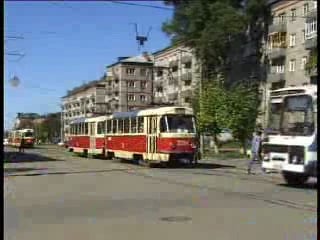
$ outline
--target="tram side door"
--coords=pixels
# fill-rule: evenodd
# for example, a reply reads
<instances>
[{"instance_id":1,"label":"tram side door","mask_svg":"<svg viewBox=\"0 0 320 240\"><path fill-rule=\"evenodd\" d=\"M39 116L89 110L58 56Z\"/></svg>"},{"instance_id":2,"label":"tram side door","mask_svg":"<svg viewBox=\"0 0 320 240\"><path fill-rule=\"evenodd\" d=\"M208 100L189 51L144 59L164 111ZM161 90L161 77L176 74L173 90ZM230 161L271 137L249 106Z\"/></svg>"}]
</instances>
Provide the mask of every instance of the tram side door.
<instances>
[{"instance_id":1,"label":"tram side door","mask_svg":"<svg viewBox=\"0 0 320 240\"><path fill-rule=\"evenodd\" d=\"M91 122L89 123L90 129L90 149L93 150L96 148L96 122Z\"/></svg>"},{"instance_id":2,"label":"tram side door","mask_svg":"<svg viewBox=\"0 0 320 240\"><path fill-rule=\"evenodd\" d=\"M153 159L153 154L157 152L157 117L153 116L147 118L147 152L149 156L149 158Z\"/></svg>"}]
</instances>

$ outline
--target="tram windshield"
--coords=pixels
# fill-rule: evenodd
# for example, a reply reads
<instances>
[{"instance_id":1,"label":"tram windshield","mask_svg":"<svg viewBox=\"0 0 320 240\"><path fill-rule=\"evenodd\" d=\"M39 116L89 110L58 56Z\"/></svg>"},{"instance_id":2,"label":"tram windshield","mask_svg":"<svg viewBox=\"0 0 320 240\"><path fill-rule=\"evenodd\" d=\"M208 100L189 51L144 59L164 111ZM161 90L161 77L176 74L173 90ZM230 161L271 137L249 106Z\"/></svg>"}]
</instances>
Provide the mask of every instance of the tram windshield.
<instances>
[{"instance_id":1,"label":"tram windshield","mask_svg":"<svg viewBox=\"0 0 320 240\"><path fill-rule=\"evenodd\" d=\"M283 109L283 113L281 123L281 133L284 135L307 136L312 135L315 129L314 120L313 106L312 97L307 95L302 95L298 96L294 96L286 97L284 101Z\"/></svg>"},{"instance_id":2,"label":"tram windshield","mask_svg":"<svg viewBox=\"0 0 320 240\"><path fill-rule=\"evenodd\" d=\"M160 123L161 126L160 129L161 132L174 133L196 133L195 120L196 119L192 116L180 115L166 115L161 118Z\"/></svg>"},{"instance_id":3,"label":"tram windshield","mask_svg":"<svg viewBox=\"0 0 320 240\"><path fill-rule=\"evenodd\" d=\"M22 135L25 137L33 137L33 132L26 132Z\"/></svg>"},{"instance_id":4,"label":"tram windshield","mask_svg":"<svg viewBox=\"0 0 320 240\"><path fill-rule=\"evenodd\" d=\"M269 119L268 124L269 122L268 127L269 131L273 133L278 133L280 129L280 125L281 107L281 103L272 103L271 102L270 107Z\"/></svg>"}]
</instances>

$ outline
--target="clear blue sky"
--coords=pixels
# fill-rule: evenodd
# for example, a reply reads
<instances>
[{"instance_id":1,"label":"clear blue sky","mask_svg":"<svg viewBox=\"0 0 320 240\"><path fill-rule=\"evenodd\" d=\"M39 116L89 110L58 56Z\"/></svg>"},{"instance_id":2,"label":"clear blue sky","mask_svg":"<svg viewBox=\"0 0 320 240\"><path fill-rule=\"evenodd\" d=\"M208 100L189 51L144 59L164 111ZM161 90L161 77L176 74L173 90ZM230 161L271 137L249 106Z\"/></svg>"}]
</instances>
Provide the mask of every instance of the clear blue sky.
<instances>
[{"instance_id":1,"label":"clear blue sky","mask_svg":"<svg viewBox=\"0 0 320 240\"><path fill-rule=\"evenodd\" d=\"M26 56L17 62L17 57L5 55L5 79L4 94L5 128L11 128L17 112L35 112L40 114L59 111L60 98L70 89L85 82L97 79L103 75L106 66L114 62L120 56L132 56L140 54L135 39L135 33L134 26L130 23L138 23L139 33L145 34L150 26L152 27L148 41L145 46L144 50L151 52L162 49L170 44L170 40L161 30L162 23L172 17L173 11L167 10L118 4L110 2L93 2L86 1L82 2L5 2L5 36L23 36L24 40L9 40L5 42L5 52L23 52ZM9 84L9 80L13 75L17 75L21 81L20 85L15 88ZM161 1L142 1L132 2L126 1L130 3L145 4L157 6L164 6Z\"/></svg>"}]
</instances>

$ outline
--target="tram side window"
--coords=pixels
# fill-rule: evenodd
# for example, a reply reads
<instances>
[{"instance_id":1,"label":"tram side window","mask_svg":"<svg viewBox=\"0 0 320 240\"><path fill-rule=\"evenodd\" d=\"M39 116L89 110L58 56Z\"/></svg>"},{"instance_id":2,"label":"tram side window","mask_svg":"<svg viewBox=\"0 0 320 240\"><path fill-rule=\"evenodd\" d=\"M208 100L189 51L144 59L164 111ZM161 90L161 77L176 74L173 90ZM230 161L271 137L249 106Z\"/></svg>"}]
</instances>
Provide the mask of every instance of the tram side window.
<instances>
[{"instance_id":1,"label":"tram side window","mask_svg":"<svg viewBox=\"0 0 320 240\"><path fill-rule=\"evenodd\" d=\"M79 135L82 135L83 133L83 127L84 127L82 122L78 124L80 125L79 129Z\"/></svg>"},{"instance_id":2,"label":"tram side window","mask_svg":"<svg viewBox=\"0 0 320 240\"><path fill-rule=\"evenodd\" d=\"M119 119L118 122L118 133L123 133L124 120L123 119Z\"/></svg>"},{"instance_id":3,"label":"tram side window","mask_svg":"<svg viewBox=\"0 0 320 240\"><path fill-rule=\"evenodd\" d=\"M105 132L105 121L100 121L102 122L98 122L97 130L97 134L104 134Z\"/></svg>"},{"instance_id":4,"label":"tram side window","mask_svg":"<svg viewBox=\"0 0 320 240\"><path fill-rule=\"evenodd\" d=\"M112 133L111 122L113 120L107 120L106 127L107 129L107 133Z\"/></svg>"},{"instance_id":5,"label":"tram side window","mask_svg":"<svg viewBox=\"0 0 320 240\"><path fill-rule=\"evenodd\" d=\"M125 118L127 119L124 119L124 133L129 133L129 118Z\"/></svg>"},{"instance_id":6,"label":"tram side window","mask_svg":"<svg viewBox=\"0 0 320 240\"><path fill-rule=\"evenodd\" d=\"M77 125L77 135L80 135L81 133L81 125L79 122Z\"/></svg>"},{"instance_id":7,"label":"tram side window","mask_svg":"<svg viewBox=\"0 0 320 240\"><path fill-rule=\"evenodd\" d=\"M138 117L138 131L139 133L143 133L144 131L144 118L142 117Z\"/></svg>"},{"instance_id":8,"label":"tram side window","mask_svg":"<svg viewBox=\"0 0 320 240\"><path fill-rule=\"evenodd\" d=\"M87 135L88 135L88 125L87 121L84 125L84 134Z\"/></svg>"},{"instance_id":9,"label":"tram side window","mask_svg":"<svg viewBox=\"0 0 320 240\"><path fill-rule=\"evenodd\" d=\"M113 120L112 121L112 133L117 133L117 120L115 119Z\"/></svg>"},{"instance_id":10,"label":"tram side window","mask_svg":"<svg viewBox=\"0 0 320 240\"><path fill-rule=\"evenodd\" d=\"M136 118L131 118L131 133L137 133L137 123Z\"/></svg>"}]
</instances>

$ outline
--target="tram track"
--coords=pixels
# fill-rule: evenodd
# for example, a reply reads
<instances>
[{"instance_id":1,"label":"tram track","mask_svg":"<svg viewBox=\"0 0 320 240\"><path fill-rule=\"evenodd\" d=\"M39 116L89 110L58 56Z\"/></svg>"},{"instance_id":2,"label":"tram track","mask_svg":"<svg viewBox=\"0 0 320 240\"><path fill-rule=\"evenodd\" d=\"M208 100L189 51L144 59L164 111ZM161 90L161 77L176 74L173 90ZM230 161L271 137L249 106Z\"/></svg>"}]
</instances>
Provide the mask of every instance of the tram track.
<instances>
[{"instance_id":1,"label":"tram track","mask_svg":"<svg viewBox=\"0 0 320 240\"><path fill-rule=\"evenodd\" d=\"M128 171L123 171L126 173L132 175L140 176L146 178L169 184L172 184L189 188L200 189L205 189L212 192L218 192L223 194L227 196L235 196L244 198L248 199L264 201L265 202L274 205L286 207L299 210L304 210L309 212L313 212L317 211L317 207L307 204L302 204L291 201L281 199L277 198L271 198L262 194L261 194L246 192L229 191L221 188L208 186L203 186L196 184L182 182L162 177L158 177L135 171L136 172Z\"/></svg>"},{"instance_id":2,"label":"tram track","mask_svg":"<svg viewBox=\"0 0 320 240\"><path fill-rule=\"evenodd\" d=\"M207 186L175 180L170 177L151 176L149 171L145 174L143 171L149 170L148 167L137 165L130 163L123 163L116 160L111 162L121 164L121 165L130 164L130 167L126 167L122 169L96 170L92 171L101 173L114 172L121 172L132 175L143 177L152 180L189 188L200 189L205 189L211 192L218 192L228 196L232 196L255 200L259 200L274 205L286 207L299 210L304 210L310 212L315 212L318 208L309 204L304 204L269 196L265 194L248 192L244 192L232 191L217 187ZM184 167L175 169L169 168L150 169L152 171L155 170L159 170L159 172L163 172L182 175L196 175L209 176L232 177L236 180L248 181L252 181L253 178L248 176L244 173L237 172L223 169L223 172L219 170L216 171L207 169L182 168ZM73 164L77 162L78 167L86 167L87 161L76 162L79 160L79 156L72 156L68 155L64 152L57 152L57 149L52 148L49 151L43 152L44 149L39 148L32 152L34 153L50 157L54 157L59 159L68 157L67 161L71 161ZM82 174L93 172L89 170L83 171L74 171L62 171L43 173L29 173L30 176L57 174ZM296 190L291 190L277 185L277 192L302 192L305 190L294 189ZM255 182L270 184L275 184L274 180L265 179L254 177ZM101 161L103 162L103 160L92 159L88 159L88 161L92 160Z\"/></svg>"}]
</instances>

